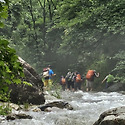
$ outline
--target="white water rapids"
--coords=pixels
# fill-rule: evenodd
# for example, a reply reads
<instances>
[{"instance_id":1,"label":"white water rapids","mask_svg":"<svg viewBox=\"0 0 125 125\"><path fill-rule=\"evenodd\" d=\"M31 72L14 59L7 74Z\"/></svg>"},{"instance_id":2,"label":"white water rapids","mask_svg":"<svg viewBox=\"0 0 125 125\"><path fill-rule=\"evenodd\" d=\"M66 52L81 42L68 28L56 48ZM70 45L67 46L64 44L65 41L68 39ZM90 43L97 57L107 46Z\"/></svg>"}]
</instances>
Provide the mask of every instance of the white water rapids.
<instances>
[{"instance_id":1,"label":"white water rapids","mask_svg":"<svg viewBox=\"0 0 125 125\"><path fill-rule=\"evenodd\" d=\"M61 100L65 101L72 105L72 107L75 109L71 110L54 108L51 112L42 112L44 111L38 112L29 111L24 113L31 115L34 118L32 119L19 119L11 121L5 121L1 123L0 124L1 125L93 125L93 124L99 117L101 113L109 109L118 107L123 106L125 105L125 95L121 93L113 92L109 93L101 92L84 92L80 91L76 92L71 92L65 91L67 92L62 92L61 96L62 98ZM47 101L51 102L56 101L51 98L47 98Z\"/></svg>"}]
</instances>

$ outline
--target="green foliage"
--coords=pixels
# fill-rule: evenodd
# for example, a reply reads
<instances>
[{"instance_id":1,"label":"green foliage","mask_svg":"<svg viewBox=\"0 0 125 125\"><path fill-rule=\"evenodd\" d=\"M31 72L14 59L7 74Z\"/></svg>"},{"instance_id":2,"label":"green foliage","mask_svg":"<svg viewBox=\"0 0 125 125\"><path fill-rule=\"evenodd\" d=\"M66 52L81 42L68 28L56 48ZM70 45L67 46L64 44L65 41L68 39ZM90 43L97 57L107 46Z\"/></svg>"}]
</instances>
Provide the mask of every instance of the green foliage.
<instances>
[{"instance_id":1,"label":"green foliage","mask_svg":"<svg viewBox=\"0 0 125 125\"><path fill-rule=\"evenodd\" d=\"M124 50L124 43L125 35L124 37L125 27L125 11L124 7L125 5L124 0L105 0L101 1L97 0L83 0L85 1L77 0L65 0L58 2L58 0L46 1L38 0L37 2L34 0L28 1L16 0L12 0L9 9L9 13L8 20L5 21L6 26L2 31L2 35L6 33L5 38L11 39L10 46L16 49L18 55L20 56L29 63L40 73L42 72L42 68L47 66L49 64L53 66L54 71L58 72L59 75L65 74L68 68L72 69L72 71L77 70L84 74L86 73L87 69L93 68L102 73L98 81L102 80L104 76L114 69L115 69L115 74L120 76L120 73L122 73L122 63L119 58L119 64L117 63L117 59L113 57L120 51ZM9 68L5 70L9 72Z\"/></svg>"},{"instance_id":2,"label":"green foliage","mask_svg":"<svg viewBox=\"0 0 125 125\"><path fill-rule=\"evenodd\" d=\"M30 86L32 86L32 84L25 81L23 81L23 84Z\"/></svg>"},{"instance_id":3,"label":"green foliage","mask_svg":"<svg viewBox=\"0 0 125 125\"><path fill-rule=\"evenodd\" d=\"M17 84L21 83L20 77L23 77L24 76L23 71L23 69L20 63L19 61L18 63L18 56L16 55L16 51L13 49L9 47L9 42L5 39L1 39L0 37L0 99L6 101L8 101L9 96L8 98L7 96L9 95L8 88L9 84L15 83ZM0 23L2 24L2 19L7 17L7 10L8 0L4 0L7 2L0 2L0 21L1 21ZM6 111L6 108L5 109Z\"/></svg>"},{"instance_id":4,"label":"green foliage","mask_svg":"<svg viewBox=\"0 0 125 125\"><path fill-rule=\"evenodd\" d=\"M49 91L51 95L59 99L61 99L61 92L60 94L61 90L61 87L56 80L52 85L51 90Z\"/></svg>"},{"instance_id":5,"label":"green foliage","mask_svg":"<svg viewBox=\"0 0 125 125\"><path fill-rule=\"evenodd\" d=\"M51 91L50 94L58 99L61 99L61 97L62 99L61 94L59 90L54 90L56 91Z\"/></svg>"},{"instance_id":6,"label":"green foliage","mask_svg":"<svg viewBox=\"0 0 125 125\"><path fill-rule=\"evenodd\" d=\"M59 99L63 98L61 96L60 89L55 89L55 90L50 92L50 94L58 99Z\"/></svg>"},{"instance_id":7,"label":"green foliage","mask_svg":"<svg viewBox=\"0 0 125 125\"><path fill-rule=\"evenodd\" d=\"M5 96L4 100L6 100L6 92L8 92L8 85L13 83L20 84L21 82L20 77L23 77L24 76L23 71L23 69L21 65L18 61L18 58L15 53L16 53L14 49L11 48L7 45L9 44L7 40L1 39L0 40L0 91L1 97L0 97L1 99L4 95Z\"/></svg>"},{"instance_id":8,"label":"green foliage","mask_svg":"<svg viewBox=\"0 0 125 125\"><path fill-rule=\"evenodd\" d=\"M118 60L117 61L116 65L113 71L116 72L117 72L117 80L121 82L125 82L125 74L124 76L125 72L125 51L121 51L115 55L114 58L114 59Z\"/></svg>"},{"instance_id":9,"label":"green foliage","mask_svg":"<svg viewBox=\"0 0 125 125\"><path fill-rule=\"evenodd\" d=\"M116 76L115 79L115 83L121 83L125 84L125 77L123 76Z\"/></svg>"},{"instance_id":10,"label":"green foliage","mask_svg":"<svg viewBox=\"0 0 125 125\"><path fill-rule=\"evenodd\" d=\"M24 110L27 111L30 105L27 103L22 104L24 105Z\"/></svg>"},{"instance_id":11,"label":"green foliage","mask_svg":"<svg viewBox=\"0 0 125 125\"><path fill-rule=\"evenodd\" d=\"M6 4L5 2L0 2L0 27L1 29L4 25L3 22L3 19L7 18L7 7L8 9L7 5L6 7L8 0L6 0Z\"/></svg>"},{"instance_id":12,"label":"green foliage","mask_svg":"<svg viewBox=\"0 0 125 125\"><path fill-rule=\"evenodd\" d=\"M0 115L3 115L4 116L11 113L12 111L12 110L9 105L9 103L6 105L4 105L4 104L0 106Z\"/></svg>"},{"instance_id":13,"label":"green foliage","mask_svg":"<svg viewBox=\"0 0 125 125\"><path fill-rule=\"evenodd\" d=\"M9 44L7 40L0 39L0 61L1 59L0 64L0 81L1 83L5 83L9 84L13 82L19 84L17 83L21 83L21 82L18 78L19 76L23 76L23 73L21 64L17 61L18 59L18 58L15 53L16 53L14 49L11 48L7 45Z\"/></svg>"}]
</instances>

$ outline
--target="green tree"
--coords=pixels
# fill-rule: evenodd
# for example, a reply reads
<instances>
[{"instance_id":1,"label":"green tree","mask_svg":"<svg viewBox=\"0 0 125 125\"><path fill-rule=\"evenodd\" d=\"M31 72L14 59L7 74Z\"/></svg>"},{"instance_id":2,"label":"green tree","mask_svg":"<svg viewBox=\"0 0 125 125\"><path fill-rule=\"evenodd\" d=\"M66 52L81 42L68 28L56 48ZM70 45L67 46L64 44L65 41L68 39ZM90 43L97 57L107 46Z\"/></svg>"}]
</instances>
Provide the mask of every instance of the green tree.
<instances>
[{"instance_id":1,"label":"green tree","mask_svg":"<svg viewBox=\"0 0 125 125\"><path fill-rule=\"evenodd\" d=\"M8 89L9 84L16 83L16 84L21 83L20 77L24 76L23 71L23 69L21 65L18 61L18 58L16 54L15 50L9 47L9 42L7 40L0 38L0 100L4 100L4 99L6 100ZM1 26L3 26L2 20L7 17L7 11L8 1L6 0L6 2L4 1L5 2L0 2L0 16Z\"/></svg>"},{"instance_id":2,"label":"green tree","mask_svg":"<svg viewBox=\"0 0 125 125\"><path fill-rule=\"evenodd\" d=\"M19 1L12 0L9 5L9 16L7 21L6 19L6 27L4 28L2 33L6 31L6 38L11 40L10 46L16 49L18 55L20 56L34 67L39 72L41 72L42 68L47 65L51 63L51 64L55 63L56 55L56 48L59 48L61 40L61 34L60 36L61 31L56 28L51 29L54 24L54 11L58 2L59 1L53 0L47 0L42 1L40 0L34 1L36 0L30 0L26 1L18 0ZM49 57L54 57L52 58L47 58Z\"/></svg>"},{"instance_id":3,"label":"green tree","mask_svg":"<svg viewBox=\"0 0 125 125\"><path fill-rule=\"evenodd\" d=\"M113 71L116 72L117 72L117 77L115 78L119 81L117 82L121 82L124 83L125 81L125 74L124 76L125 72L125 51L121 51L115 55L114 58L115 60L116 58L116 62L117 62L115 67Z\"/></svg>"},{"instance_id":4,"label":"green tree","mask_svg":"<svg viewBox=\"0 0 125 125\"><path fill-rule=\"evenodd\" d=\"M72 69L72 71L77 70L84 74L86 73L87 69L92 68L99 70L103 76L104 76L115 68L117 63L117 59L112 58L117 54L124 49L124 43L125 35L124 37L125 27L125 10L124 8L125 4L123 0L105 0L101 1L97 0L83 0L85 1L77 0L60 0L62 1L54 0L29 0L25 1L19 0L12 0L9 6L9 16L5 26L1 33L6 33L6 38L11 40L10 46L16 49L18 54L28 62L40 73L43 67L47 66L49 64L56 66L54 68L59 75L66 73L68 68ZM119 71L114 73L119 74Z\"/></svg>"}]
</instances>

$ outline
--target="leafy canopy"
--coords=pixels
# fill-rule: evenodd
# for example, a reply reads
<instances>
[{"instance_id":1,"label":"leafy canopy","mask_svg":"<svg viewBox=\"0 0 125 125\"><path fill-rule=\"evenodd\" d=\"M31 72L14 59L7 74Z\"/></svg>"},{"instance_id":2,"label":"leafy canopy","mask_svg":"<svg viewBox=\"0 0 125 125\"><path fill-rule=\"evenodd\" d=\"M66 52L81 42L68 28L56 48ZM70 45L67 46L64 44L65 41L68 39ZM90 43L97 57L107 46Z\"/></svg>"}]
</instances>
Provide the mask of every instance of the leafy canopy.
<instances>
[{"instance_id":1,"label":"leafy canopy","mask_svg":"<svg viewBox=\"0 0 125 125\"><path fill-rule=\"evenodd\" d=\"M20 77L23 77L24 76L23 71L23 69L20 63L19 61L18 63L18 56L16 55L16 51L13 49L9 47L9 42L7 40L0 38L0 100L6 100L8 89L9 84L16 83L16 84L21 83ZM3 25L3 19L7 17L7 6L8 2L7 0L2 2L0 0L0 27L4 26Z\"/></svg>"}]
</instances>

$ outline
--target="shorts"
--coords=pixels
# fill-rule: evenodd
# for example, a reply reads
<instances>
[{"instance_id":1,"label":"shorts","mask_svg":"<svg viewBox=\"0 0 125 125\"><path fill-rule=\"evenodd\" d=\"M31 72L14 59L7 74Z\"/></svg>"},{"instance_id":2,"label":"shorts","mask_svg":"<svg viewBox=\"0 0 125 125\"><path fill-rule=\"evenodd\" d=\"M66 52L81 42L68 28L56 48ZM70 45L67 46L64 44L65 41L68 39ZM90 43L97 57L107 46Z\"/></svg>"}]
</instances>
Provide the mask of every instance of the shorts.
<instances>
[{"instance_id":1,"label":"shorts","mask_svg":"<svg viewBox=\"0 0 125 125\"><path fill-rule=\"evenodd\" d=\"M92 88L93 86L94 81L92 81L86 80L86 87L88 88Z\"/></svg>"}]
</instances>

